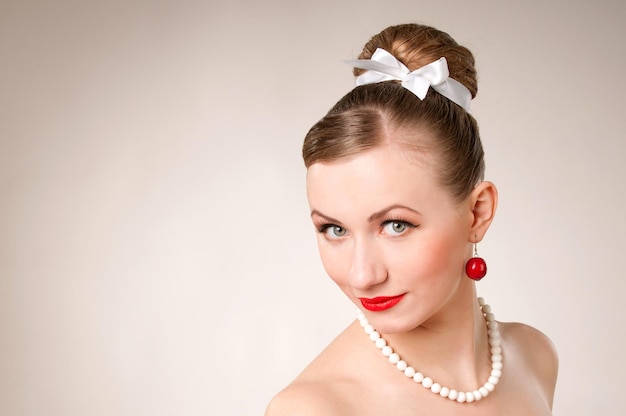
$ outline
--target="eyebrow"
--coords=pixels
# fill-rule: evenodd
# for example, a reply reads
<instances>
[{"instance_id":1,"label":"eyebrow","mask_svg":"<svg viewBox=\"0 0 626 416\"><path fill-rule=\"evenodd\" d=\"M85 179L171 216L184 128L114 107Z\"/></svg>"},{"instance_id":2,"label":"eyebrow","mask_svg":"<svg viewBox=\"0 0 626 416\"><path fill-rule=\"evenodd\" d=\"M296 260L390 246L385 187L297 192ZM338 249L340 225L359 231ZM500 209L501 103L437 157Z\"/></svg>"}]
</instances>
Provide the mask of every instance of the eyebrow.
<instances>
[{"instance_id":1,"label":"eyebrow","mask_svg":"<svg viewBox=\"0 0 626 416\"><path fill-rule=\"evenodd\" d=\"M396 209L403 209L408 210L418 215L420 215L421 214L417 211L409 207L402 205L398 204L394 204L379 211L374 213L368 217L368 222L372 222L385 216L388 212L393 210Z\"/></svg>"},{"instance_id":2,"label":"eyebrow","mask_svg":"<svg viewBox=\"0 0 626 416\"><path fill-rule=\"evenodd\" d=\"M418 211L406 206L398 204L394 204L374 213L368 217L368 222L373 222L383 217L390 211L397 209L403 209L408 210L418 215L421 215ZM315 215L323 218L325 221L334 223L340 226L341 222L333 218L323 214L319 210L312 210L310 215L313 216Z\"/></svg>"},{"instance_id":3,"label":"eyebrow","mask_svg":"<svg viewBox=\"0 0 626 416\"><path fill-rule=\"evenodd\" d=\"M312 210L310 215L313 216L315 215L320 217L326 222L333 223L339 225L341 224L341 222L331 217L327 216L323 214L319 211L314 209L315 210Z\"/></svg>"}]
</instances>

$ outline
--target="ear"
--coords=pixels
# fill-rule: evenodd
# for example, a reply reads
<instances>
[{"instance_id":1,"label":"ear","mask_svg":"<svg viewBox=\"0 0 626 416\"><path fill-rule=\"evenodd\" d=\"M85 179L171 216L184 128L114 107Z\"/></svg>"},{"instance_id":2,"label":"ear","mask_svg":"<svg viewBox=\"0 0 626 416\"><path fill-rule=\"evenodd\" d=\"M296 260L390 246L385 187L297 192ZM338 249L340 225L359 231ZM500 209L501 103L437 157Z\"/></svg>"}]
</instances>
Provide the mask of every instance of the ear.
<instances>
[{"instance_id":1,"label":"ear","mask_svg":"<svg viewBox=\"0 0 626 416\"><path fill-rule=\"evenodd\" d=\"M469 241L476 243L482 240L494 217L497 206L498 195L497 190L494 184L487 181L483 181L476 186L470 195L469 199L470 207L472 214L472 220L470 230Z\"/></svg>"}]
</instances>

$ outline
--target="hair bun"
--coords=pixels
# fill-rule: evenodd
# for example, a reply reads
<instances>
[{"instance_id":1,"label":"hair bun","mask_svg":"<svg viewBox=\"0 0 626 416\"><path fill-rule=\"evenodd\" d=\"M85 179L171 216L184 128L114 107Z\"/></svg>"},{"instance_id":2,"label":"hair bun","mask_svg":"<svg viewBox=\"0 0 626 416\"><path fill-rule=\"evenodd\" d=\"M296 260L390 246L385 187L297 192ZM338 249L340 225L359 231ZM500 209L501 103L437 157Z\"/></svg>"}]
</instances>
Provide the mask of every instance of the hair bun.
<instances>
[{"instance_id":1,"label":"hair bun","mask_svg":"<svg viewBox=\"0 0 626 416\"><path fill-rule=\"evenodd\" d=\"M451 78L463 84L470 92L473 99L477 93L477 73L475 67L474 55L466 48L460 45L448 34L433 27L417 24L403 24L389 27L371 38L365 45L358 59L370 59L377 48L384 49L393 55L412 71L429 64L442 57L446 58ZM357 76L365 71L356 67L353 74Z\"/></svg>"}]
</instances>

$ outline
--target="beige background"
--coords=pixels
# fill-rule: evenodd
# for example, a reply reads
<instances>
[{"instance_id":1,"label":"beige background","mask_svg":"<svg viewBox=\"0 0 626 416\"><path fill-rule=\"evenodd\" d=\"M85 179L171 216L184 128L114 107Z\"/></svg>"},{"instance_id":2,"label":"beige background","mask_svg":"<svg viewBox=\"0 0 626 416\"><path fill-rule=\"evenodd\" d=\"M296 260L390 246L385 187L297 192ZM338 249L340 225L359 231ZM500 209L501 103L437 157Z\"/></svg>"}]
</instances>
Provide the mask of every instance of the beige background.
<instances>
[{"instance_id":1,"label":"beige background","mask_svg":"<svg viewBox=\"0 0 626 416\"><path fill-rule=\"evenodd\" d=\"M0 415L260 415L271 396L286 384L354 317L354 310L324 274L318 259L304 193L304 172L299 155L303 134L353 84L349 68L341 61L354 57L367 38L390 24L417 21L443 28L476 53L481 89L472 110L480 123L487 155L488 177L499 186L501 202L497 218L480 250L489 263L490 274L478 287L501 319L527 322L546 332L558 347L562 363L554 413L564 415L623 415L623 376L626 372L624 238L626 234L624 104L626 93L626 6L622 0L529 2L465 1L222 1L1 1L0 12Z\"/></svg>"}]
</instances>

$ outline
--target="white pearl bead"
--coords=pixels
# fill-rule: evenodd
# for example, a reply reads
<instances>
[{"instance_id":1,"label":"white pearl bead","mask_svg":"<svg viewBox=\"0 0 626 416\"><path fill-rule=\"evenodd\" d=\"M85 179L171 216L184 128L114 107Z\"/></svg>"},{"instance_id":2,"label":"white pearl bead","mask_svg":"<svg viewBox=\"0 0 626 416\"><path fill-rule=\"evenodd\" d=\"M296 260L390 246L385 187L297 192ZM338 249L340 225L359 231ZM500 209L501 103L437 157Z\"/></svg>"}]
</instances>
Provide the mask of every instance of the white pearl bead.
<instances>
[{"instance_id":1,"label":"white pearl bead","mask_svg":"<svg viewBox=\"0 0 626 416\"><path fill-rule=\"evenodd\" d=\"M478 298L478 302L481 308L487 326L489 350L490 350L492 367L491 374L488 380L483 386L472 392L462 392L442 386L411 367L389 346L381 334L374 329L361 310L357 311L357 317L366 334L381 352L393 364L407 377L411 378L416 382L429 389L434 393L446 398L462 403L470 403L480 400L493 392L502 374L503 361L502 348L502 343L497 323L489 305L485 305L483 298Z\"/></svg>"},{"instance_id":2,"label":"white pearl bead","mask_svg":"<svg viewBox=\"0 0 626 416\"><path fill-rule=\"evenodd\" d=\"M482 399L482 395L480 391L479 390L475 390L473 393L473 395L476 401L480 400Z\"/></svg>"},{"instance_id":3,"label":"white pearl bead","mask_svg":"<svg viewBox=\"0 0 626 416\"><path fill-rule=\"evenodd\" d=\"M495 330L489 330L488 333L488 338L491 339L498 339L500 338L500 334L499 331Z\"/></svg>"},{"instance_id":4,"label":"white pearl bead","mask_svg":"<svg viewBox=\"0 0 626 416\"><path fill-rule=\"evenodd\" d=\"M422 381L422 383L423 387L427 388L431 388L433 384L433 380L428 377L425 377Z\"/></svg>"}]
</instances>

